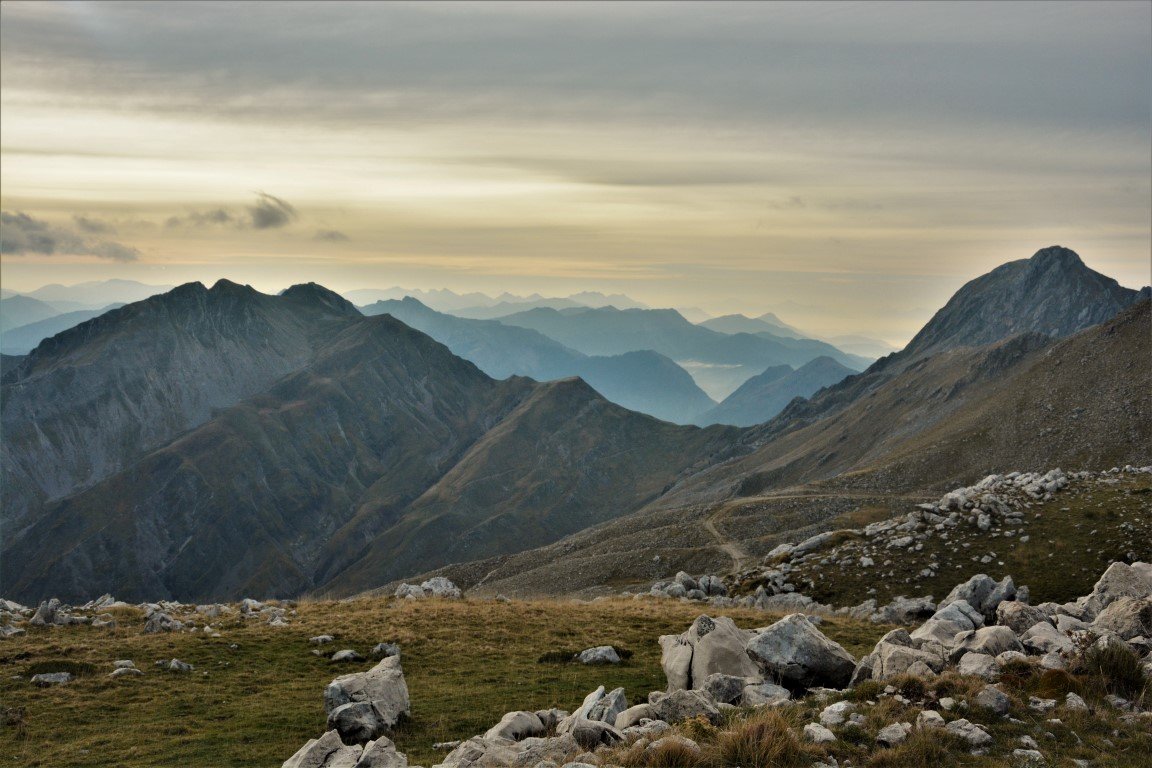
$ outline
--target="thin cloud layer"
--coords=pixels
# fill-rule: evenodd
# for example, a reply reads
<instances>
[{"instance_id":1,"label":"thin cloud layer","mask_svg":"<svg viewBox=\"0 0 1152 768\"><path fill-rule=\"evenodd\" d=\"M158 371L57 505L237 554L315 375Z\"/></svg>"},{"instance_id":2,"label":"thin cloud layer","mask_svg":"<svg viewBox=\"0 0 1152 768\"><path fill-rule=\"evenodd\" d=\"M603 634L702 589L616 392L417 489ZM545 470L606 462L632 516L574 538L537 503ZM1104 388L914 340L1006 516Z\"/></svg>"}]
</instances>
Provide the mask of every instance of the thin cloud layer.
<instances>
[{"instance_id":1,"label":"thin cloud layer","mask_svg":"<svg viewBox=\"0 0 1152 768\"><path fill-rule=\"evenodd\" d=\"M20 212L0 211L0 254L21 255L88 255L110 260L124 262L136 261L141 255L138 249L115 241L84 236L92 230L85 229L83 234L66 225L52 224ZM91 226L92 222L84 219L86 226Z\"/></svg>"}]
</instances>

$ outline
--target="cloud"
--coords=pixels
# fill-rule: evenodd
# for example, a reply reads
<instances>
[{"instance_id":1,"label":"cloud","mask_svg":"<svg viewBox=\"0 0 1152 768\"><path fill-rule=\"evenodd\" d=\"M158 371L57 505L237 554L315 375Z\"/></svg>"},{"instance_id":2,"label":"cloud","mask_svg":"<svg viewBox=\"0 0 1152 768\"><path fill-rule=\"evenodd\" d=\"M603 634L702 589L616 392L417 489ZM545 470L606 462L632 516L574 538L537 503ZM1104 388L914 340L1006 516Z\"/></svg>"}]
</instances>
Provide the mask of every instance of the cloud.
<instances>
[{"instance_id":1,"label":"cloud","mask_svg":"<svg viewBox=\"0 0 1152 768\"><path fill-rule=\"evenodd\" d=\"M113 233L116 231L114 226L110 223L99 219L78 215L73 215L72 219L76 227L80 230L87 233L94 234Z\"/></svg>"},{"instance_id":2,"label":"cloud","mask_svg":"<svg viewBox=\"0 0 1152 768\"><path fill-rule=\"evenodd\" d=\"M137 260L140 254L138 249L112 240L84 237L89 232L77 220L77 228L85 231L83 235L67 225L57 225L34 218L22 212L0 211L0 254L22 255L27 254L51 255L55 254L78 255L90 255L115 261L128 262ZM73 218L91 225L93 221L77 217Z\"/></svg>"},{"instance_id":3,"label":"cloud","mask_svg":"<svg viewBox=\"0 0 1152 768\"><path fill-rule=\"evenodd\" d=\"M252 228L260 229L278 228L286 225L297 218L299 214L292 205L281 199L260 191L257 203L247 208Z\"/></svg>"},{"instance_id":4,"label":"cloud","mask_svg":"<svg viewBox=\"0 0 1152 768\"><path fill-rule=\"evenodd\" d=\"M350 239L345 233L337 230L325 229L327 230L318 230L315 234L313 239L320 241L332 241L330 242L347 241Z\"/></svg>"},{"instance_id":5,"label":"cloud","mask_svg":"<svg viewBox=\"0 0 1152 768\"><path fill-rule=\"evenodd\" d=\"M182 216L171 216L165 222L165 227L173 229L178 228L202 228L219 226L240 229L269 229L283 227L300 217L295 207L283 199L263 192L259 192L255 203L240 210L220 207L204 211L194 211Z\"/></svg>"}]
</instances>

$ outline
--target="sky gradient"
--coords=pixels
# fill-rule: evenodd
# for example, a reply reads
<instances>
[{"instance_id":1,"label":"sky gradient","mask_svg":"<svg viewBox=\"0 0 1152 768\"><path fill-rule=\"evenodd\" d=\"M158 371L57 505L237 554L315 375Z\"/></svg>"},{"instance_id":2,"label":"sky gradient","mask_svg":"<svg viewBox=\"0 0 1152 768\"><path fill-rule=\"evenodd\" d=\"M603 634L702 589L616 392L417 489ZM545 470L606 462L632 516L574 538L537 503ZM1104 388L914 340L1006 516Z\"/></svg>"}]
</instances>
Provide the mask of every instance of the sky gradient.
<instances>
[{"instance_id":1,"label":"sky gradient","mask_svg":"<svg viewBox=\"0 0 1152 768\"><path fill-rule=\"evenodd\" d=\"M167 284L228 277L270 292L309 279L339 290L394 286L562 295L582 290L620 291L654 306L699 307L714 314L771 312L815 334L865 333L900 344L965 280L1054 243L1073 248L1093 267L1134 288L1149 283L1152 221L1152 3L643 3L639 4L417 3L4 3L0 6L0 194L3 209L0 284L15 290L113 277Z\"/></svg>"}]
</instances>

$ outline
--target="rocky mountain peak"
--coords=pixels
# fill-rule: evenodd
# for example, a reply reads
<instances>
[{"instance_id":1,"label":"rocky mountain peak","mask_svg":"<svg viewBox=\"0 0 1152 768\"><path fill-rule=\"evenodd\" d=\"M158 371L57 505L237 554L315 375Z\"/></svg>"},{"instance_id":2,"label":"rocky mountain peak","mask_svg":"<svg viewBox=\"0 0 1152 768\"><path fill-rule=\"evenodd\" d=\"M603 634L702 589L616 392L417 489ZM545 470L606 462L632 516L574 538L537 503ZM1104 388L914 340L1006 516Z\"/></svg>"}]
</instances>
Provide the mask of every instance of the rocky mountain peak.
<instances>
[{"instance_id":1,"label":"rocky mountain peak","mask_svg":"<svg viewBox=\"0 0 1152 768\"><path fill-rule=\"evenodd\" d=\"M1111 318L1138 300L1141 293L1087 267L1076 252L1062 246L1055 245L1038 250L1031 258L1007 263L965 284L914 338L899 356L907 362L953 348L991 344L1022 333L1040 333L1057 338L1065 337Z\"/></svg>"},{"instance_id":2,"label":"rocky mountain peak","mask_svg":"<svg viewBox=\"0 0 1152 768\"><path fill-rule=\"evenodd\" d=\"M314 282L292 285L282 292L281 297L299 305L312 307L318 310L343 316L355 317L361 314L353 304L335 292Z\"/></svg>"},{"instance_id":3,"label":"rocky mountain peak","mask_svg":"<svg viewBox=\"0 0 1152 768\"><path fill-rule=\"evenodd\" d=\"M1070 270L1075 268L1088 269L1076 251L1057 245L1053 245L1037 251L1029 260L1031 268L1035 270L1044 270L1053 269Z\"/></svg>"}]
</instances>

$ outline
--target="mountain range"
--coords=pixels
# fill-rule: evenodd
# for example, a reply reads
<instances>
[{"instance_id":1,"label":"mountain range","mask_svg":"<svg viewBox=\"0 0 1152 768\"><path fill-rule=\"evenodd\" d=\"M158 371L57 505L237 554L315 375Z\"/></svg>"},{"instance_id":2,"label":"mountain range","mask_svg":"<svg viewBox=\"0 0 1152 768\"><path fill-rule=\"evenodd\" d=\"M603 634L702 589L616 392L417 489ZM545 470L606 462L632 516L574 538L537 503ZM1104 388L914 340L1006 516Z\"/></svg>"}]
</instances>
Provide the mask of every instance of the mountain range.
<instances>
[{"instance_id":1,"label":"mountain range","mask_svg":"<svg viewBox=\"0 0 1152 768\"><path fill-rule=\"evenodd\" d=\"M344 299L316 285L295 286L276 298L223 280L209 289L194 283L101 316L45 342L3 377L5 528L1 576L5 593L26 595L43 589L74 598L99 583L126 595L214 596L368 586L438 562L484 556L549 541L654 499L682 471L723 451L732 440L729 430L679 427L611 405L578 379L540 385L520 377L496 381L428 337L387 316L366 318Z\"/></svg>"},{"instance_id":2,"label":"mountain range","mask_svg":"<svg viewBox=\"0 0 1152 768\"><path fill-rule=\"evenodd\" d=\"M639 350L612 356L589 356L571 349L533 330L504 324L491 320L476 320L435 312L412 297L401 300L382 301L360 308L365 315L389 314L447 346L453 353L476 364L485 373L498 379L520 374L542 381L578 376L609 400L625 407L677 423L690 423L699 414L716 405L696 384L691 376L667 357L648 350Z\"/></svg>"},{"instance_id":3,"label":"mountain range","mask_svg":"<svg viewBox=\"0 0 1152 768\"><path fill-rule=\"evenodd\" d=\"M667 356L689 371L703 390L715 399L723 399L748 379L769 367L783 364L798 367L819 356L826 355L854 370L862 370L871 360L844 353L825 342L776 336L766 333L722 333L689 322L674 310L617 309L608 308L535 309L499 318L501 323L535 330L577 351L591 355L615 355L641 349L648 349Z\"/></svg>"},{"instance_id":4,"label":"mountain range","mask_svg":"<svg viewBox=\"0 0 1152 768\"><path fill-rule=\"evenodd\" d=\"M746 381L719 405L701 414L696 418L695 423L703 425L719 423L740 426L751 426L766 422L779 413L795 398L807 398L822 388L834 385L856 372L827 356L819 356L795 370L787 366L774 366Z\"/></svg>"},{"instance_id":5,"label":"mountain range","mask_svg":"<svg viewBox=\"0 0 1152 768\"><path fill-rule=\"evenodd\" d=\"M0 545L0 592L26 602L54 594L72 601L107 590L129 599L216 600L239 595L350 594L435 568L466 586L534 592L568 592L676 571L735 567L762 554L781 537L825 528L869 505L909 498L1005 469L1148 462L1152 435L1149 294L1118 287L1065 250L1053 247L962 287L907 348L786 407L770 421L747 428L678 426L613 405L579 378L539 383L517 375L499 380L389 313L365 318L349 301L315 284L295 286L274 297L223 280L209 289L194 283L103 314L42 342L28 357L4 360L2 403L3 541ZM718 333L656 310L530 310L513 323L446 318L413 301L385 307L436 327L495 366L530 320L566 337L528 348L611 359L639 342L704 355L711 341L715 361L748 349L805 354L819 348L804 340ZM758 367L767 400L773 383L794 375Z\"/></svg>"}]
</instances>

